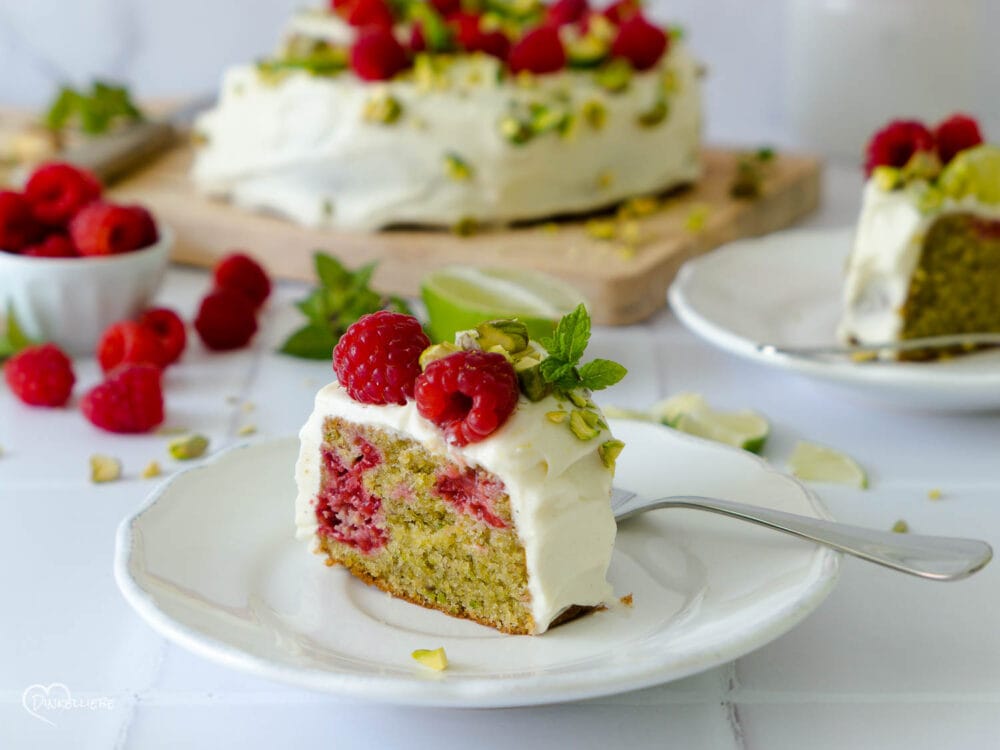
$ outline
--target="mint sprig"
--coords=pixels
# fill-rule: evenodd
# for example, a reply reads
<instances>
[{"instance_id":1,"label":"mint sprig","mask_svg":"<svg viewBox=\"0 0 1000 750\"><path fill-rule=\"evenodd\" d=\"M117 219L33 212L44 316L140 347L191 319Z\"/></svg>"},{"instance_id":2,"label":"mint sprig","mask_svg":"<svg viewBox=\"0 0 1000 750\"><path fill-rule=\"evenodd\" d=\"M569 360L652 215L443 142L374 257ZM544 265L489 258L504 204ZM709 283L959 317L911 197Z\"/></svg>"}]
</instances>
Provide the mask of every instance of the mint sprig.
<instances>
[{"instance_id":1,"label":"mint sprig","mask_svg":"<svg viewBox=\"0 0 1000 750\"><path fill-rule=\"evenodd\" d=\"M411 315L407 302L397 296L380 294L370 288L370 280L378 264L372 262L353 271L347 269L333 256L319 252L313 256L319 285L295 305L307 319L307 323L289 336L278 351L292 356L310 359L330 359L334 347L348 327L363 315L381 310L390 310Z\"/></svg>"},{"instance_id":2,"label":"mint sprig","mask_svg":"<svg viewBox=\"0 0 1000 750\"><path fill-rule=\"evenodd\" d=\"M37 343L25 334L15 314L12 306L8 306L4 330L0 331L0 362L24 349Z\"/></svg>"},{"instance_id":3,"label":"mint sprig","mask_svg":"<svg viewBox=\"0 0 1000 750\"><path fill-rule=\"evenodd\" d=\"M551 338L543 339L540 343L547 350L548 356L540 362L540 371L543 379L558 391L568 392L578 388L585 388L592 391L604 389L619 382L627 373L626 367L610 360L595 359L582 365L579 364L589 342L591 325L590 316L583 304L579 304L576 309L562 318L558 324Z\"/></svg>"}]
</instances>

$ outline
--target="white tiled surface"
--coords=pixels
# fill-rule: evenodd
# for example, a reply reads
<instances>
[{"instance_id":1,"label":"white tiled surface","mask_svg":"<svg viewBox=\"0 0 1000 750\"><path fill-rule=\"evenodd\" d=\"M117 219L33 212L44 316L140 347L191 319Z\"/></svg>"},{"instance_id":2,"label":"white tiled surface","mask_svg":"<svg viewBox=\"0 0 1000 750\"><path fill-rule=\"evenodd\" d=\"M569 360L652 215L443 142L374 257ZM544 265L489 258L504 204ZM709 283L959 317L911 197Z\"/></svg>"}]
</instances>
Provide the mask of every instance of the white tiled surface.
<instances>
[{"instance_id":1,"label":"white tiled surface","mask_svg":"<svg viewBox=\"0 0 1000 750\"><path fill-rule=\"evenodd\" d=\"M135 477L148 460L158 457L169 472L178 466L165 457L163 436L119 437L101 434L73 410L48 412L24 408L3 389L0 393L0 664L0 748L270 748L300 740L336 748L438 747L720 748L726 750L1000 748L1000 566L994 564L971 580L953 584L926 583L847 559L838 588L813 616L784 637L732 664L670 685L574 705L497 711L418 710L342 702L229 671L165 643L129 610L115 588L110 565L117 522L141 502L152 484ZM780 466L799 436L848 449L870 468L874 487L866 492L821 487L820 493L837 518L884 529L904 517L914 531L982 536L1000 550L1000 414L956 416L892 412L844 398L830 388L733 359L698 341L665 312L645 325L595 333L594 352L627 363L631 377L606 398L635 407L681 389L696 389L721 406L757 408L771 417L774 432L766 456ZM194 345L167 379L168 424L206 432L217 450L232 442L240 426L254 423L262 436L292 433L308 413L314 390L329 378L329 364L287 359L272 352L297 319L289 303L302 292L298 285L282 285L270 304L252 351L212 356ZM64 683L76 700L103 699L104 706L47 714L57 725L52 727L24 711L21 694L32 684ZM834 169L827 177L828 201L814 224L844 223L855 210L857 177ZM189 316L208 282L203 272L177 269L172 272L161 299ZM96 487L87 481L87 457L98 450L122 458L128 477L120 483ZM79 362L79 393L97 378L93 362ZM941 487L944 498L931 502L927 491ZM251 402L256 408L246 412L231 396Z\"/></svg>"}]
</instances>

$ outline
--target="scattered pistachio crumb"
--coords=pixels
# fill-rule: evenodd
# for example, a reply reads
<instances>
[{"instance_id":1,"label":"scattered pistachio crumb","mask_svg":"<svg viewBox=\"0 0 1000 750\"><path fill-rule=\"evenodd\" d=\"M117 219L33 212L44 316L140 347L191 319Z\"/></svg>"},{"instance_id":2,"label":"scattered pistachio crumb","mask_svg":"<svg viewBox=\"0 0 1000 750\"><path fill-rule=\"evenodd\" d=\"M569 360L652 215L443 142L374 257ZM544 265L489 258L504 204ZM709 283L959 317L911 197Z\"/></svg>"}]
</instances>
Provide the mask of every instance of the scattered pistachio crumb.
<instances>
[{"instance_id":1,"label":"scattered pistachio crumb","mask_svg":"<svg viewBox=\"0 0 1000 750\"><path fill-rule=\"evenodd\" d=\"M453 153L449 153L444 156L445 169L447 176L451 179L457 181L465 181L469 180L473 177L474 171L470 165L459 155Z\"/></svg>"},{"instance_id":2,"label":"scattered pistachio crumb","mask_svg":"<svg viewBox=\"0 0 1000 750\"><path fill-rule=\"evenodd\" d=\"M598 450L599 455L606 468L614 469L618 457L625 446L624 442L616 439L612 439L602 443Z\"/></svg>"},{"instance_id":3,"label":"scattered pistachio crumb","mask_svg":"<svg viewBox=\"0 0 1000 750\"><path fill-rule=\"evenodd\" d=\"M452 228L454 234L465 237L474 235L479 230L479 225L475 218L469 217L464 217L457 222Z\"/></svg>"},{"instance_id":4,"label":"scattered pistachio crumb","mask_svg":"<svg viewBox=\"0 0 1000 750\"><path fill-rule=\"evenodd\" d=\"M905 520L901 519L895 522L891 529L892 532L904 534L909 532L909 528L908 524Z\"/></svg>"},{"instance_id":5,"label":"scattered pistachio crumb","mask_svg":"<svg viewBox=\"0 0 1000 750\"><path fill-rule=\"evenodd\" d=\"M443 671L448 667L448 662L444 647L441 647L433 650L421 649L414 650L411 655L413 659L425 666L435 671Z\"/></svg>"},{"instance_id":6,"label":"scattered pistachio crumb","mask_svg":"<svg viewBox=\"0 0 1000 750\"><path fill-rule=\"evenodd\" d=\"M382 90L371 97L364 105L362 116L365 122L392 124L399 120L402 113L402 106L397 99Z\"/></svg>"},{"instance_id":7,"label":"scattered pistachio crumb","mask_svg":"<svg viewBox=\"0 0 1000 750\"><path fill-rule=\"evenodd\" d=\"M560 230L560 225L556 222L550 222L543 223L542 227L543 231L549 234L557 234Z\"/></svg>"},{"instance_id":8,"label":"scattered pistachio crumb","mask_svg":"<svg viewBox=\"0 0 1000 750\"><path fill-rule=\"evenodd\" d=\"M115 481L121 478L122 468L120 461L114 457L98 454L90 456L91 481L95 483L103 483Z\"/></svg>"},{"instance_id":9,"label":"scattered pistachio crumb","mask_svg":"<svg viewBox=\"0 0 1000 750\"><path fill-rule=\"evenodd\" d=\"M154 460L149 462L140 474L141 478L148 479L157 477L161 475L161 467L157 461Z\"/></svg>"},{"instance_id":10,"label":"scattered pistachio crumb","mask_svg":"<svg viewBox=\"0 0 1000 750\"><path fill-rule=\"evenodd\" d=\"M634 594L630 593L620 598L620 603L625 606L631 608L633 605L633 595Z\"/></svg>"},{"instance_id":11,"label":"scattered pistachio crumb","mask_svg":"<svg viewBox=\"0 0 1000 750\"><path fill-rule=\"evenodd\" d=\"M172 441L168 445L168 451L172 457L178 460L189 460L201 457L206 451L210 441L205 437L198 434L186 436Z\"/></svg>"},{"instance_id":12,"label":"scattered pistachio crumb","mask_svg":"<svg viewBox=\"0 0 1000 750\"><path fill-rule=\"evenodd\" d=\"M929 491L927 495L930 500L940 500L943 496L942 491L938 488L934 488Z\"/></svg>"},{"instance_id":13,"label":"scattered pistachio crumb","mask_svg":"<svg viewBox=\"0 0 1000 750\"><path fill-rule=\"evenodd\" d=\"M239 428L236 435L243 436L248 436L256 433L257 429L255 425L251 424L246 424Z\"/></svg>"},{"instance_id":14,"label":"scattered pistachio crumb","mask_svg":"<svg viewBox=\"0 0 1000 750\"><path fill-rule=\"evenodd\" d=\"M685 219L684 226L687 231L694 232L699 232L705 227L709 214L709 209L707 205L703 204L695 204L689 211Z\"/></svg>"},{"instance_id":15,"label":"scattered pistachio crumb","mask_svg":"<svg viewBox=\"0 0 1000 750\"><path fill-rule=\"evenodd\" d=\"M545 414L546 418L551 422L555 424L563 424L569 416L568 412L560 410L553 410L555 411L550 411Z\"/></svg>"},{"instance_id":16,"label":"scattered pistachio crumb","mask_svg":"<svg viewBox=\"0 0 1000 750\"><path fill-rule=\"evenodd\" d=\"M615 237L617 230L615 222L611 220L601 219L589 219L585 225L585 230L588 235L596 239L605 240L610 240Z\"/></svg>"}]
</instances>

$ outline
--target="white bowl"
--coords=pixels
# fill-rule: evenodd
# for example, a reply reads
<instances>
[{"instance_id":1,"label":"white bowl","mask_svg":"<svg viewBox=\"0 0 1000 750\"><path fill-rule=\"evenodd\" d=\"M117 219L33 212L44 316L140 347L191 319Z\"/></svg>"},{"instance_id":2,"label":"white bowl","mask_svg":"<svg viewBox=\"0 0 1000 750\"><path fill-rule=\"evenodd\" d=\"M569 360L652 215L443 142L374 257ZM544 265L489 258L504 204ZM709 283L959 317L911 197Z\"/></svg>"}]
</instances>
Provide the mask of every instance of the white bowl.
<instances>
[{"instance_id":1,"label":"white bowl","mask_svg":"<svg viewBox=\"0 0 1000 750\"><path fill-rule=\"evenodd\" d=\"M111 256L63 258L38 258L0 252L0 311L4 314L11 307L26 334L36 340L53 342L71 354L92 354L103 331L114 322L134 317L149 304L161 284L175 235L168 227L157 223L159 241L143 249Z\"/></svg>"}]
</instances>

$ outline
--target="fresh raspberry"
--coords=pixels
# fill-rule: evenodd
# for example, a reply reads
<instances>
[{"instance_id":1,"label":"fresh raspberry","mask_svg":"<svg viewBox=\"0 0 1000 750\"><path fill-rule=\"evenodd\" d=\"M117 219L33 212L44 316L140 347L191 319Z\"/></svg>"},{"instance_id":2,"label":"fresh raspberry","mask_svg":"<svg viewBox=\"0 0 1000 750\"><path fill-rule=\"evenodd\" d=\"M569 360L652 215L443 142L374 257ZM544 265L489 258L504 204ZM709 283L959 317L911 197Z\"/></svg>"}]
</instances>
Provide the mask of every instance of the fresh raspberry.
<instances>
[{"instance_id":1,"label":"fresh raspberry","mask_svg":"<svg viewBox=\"0 0 1000 750\"><path fill-rule=\"evenodd\" d=\"M25 197L31 205L35 218L46 225L64 227L80 209L99 198L102 191L101 184L93 174L66 163L50 163L40 167L33 172L25 187Z\"/></svg>"},{"instance_id":2,"label":"fresh raspberry","mask_svg":"<svg viewBox=\"0 0 1000 750\"><path fill-rule=\"evenodd\" d=\"M354 400L370 404L404 404L414 394L414 383L421 371L419 357L422 351L430 345L430 341L415 317L388 311L379 311L362 317L348 328L335 347L333 353L333 366L340 383Z\"/></svg>"},{"instance_id":3,"label":"fresh raspberry","mask_svg":"<svg viewBox=\"0 0 1000 750\"><path fill-rule=\"evenodd\" d=\"M646 20L640 13L621 23L612 46L612 56L627 59L636 70L644 71L654 67L668 49L668 38L664 31Z\"/></svg>"},{"instance_id":4,"label":"fresh raspberry","mask_svg":"<svg viewBox=\"0 0 1000 750\"><path fill-rule=\"evenodd\" d=\"M26 348L8 360L4 367L6 380L12 392L24 403L35 406L59 407L65 405L70 396L75 380L70 359L54 344L43 344Z\"/></svg>"},{"instance_id":5,"label":"fresh raspberry","mask_svg":"<svg viewBox=\"0 0 1000 750\"><path fill-rule=\"evenodd\" d=\"M431 4L440 15L447 17L451 16L453 14L461 11L462 4L462 0L431 0Z\"/></svg>"},{"instance_id":6,"label":"fresh raspberry","mask_svg":"<svg viewBox=\"0 0 1000 750\"><path fill-rule=\"evenodd\" d=\"M508 64L512 72L517 73L523 71L539 74L552 73L561 70L566 64L566 55L557 29L550 26L542 26L529 31L511 48L508 58Z\"/></svg>"},{"instance_id":7,"label":"fresh raspberry","mask_svg":"<svg viewBox=\"0 0 1000 750\"><path fill-rule=\"evenodd\" d=\"M416 381L415 394L418 412L443 430L449 443L460 446L483 440L502 426L514 410L518 400L518 380L511 365L501 354L478 351L461 351L430 363Z\"/></svg>"},{"instance_id":8,"label":"fresh raspberry","mask_svg":"<svg viewBox=\"0 0 1000 750\"><path fill-rule=\"evenodd\" d=\"M271 288L270 279L262 267L248 255L240 253L234 253L227 256L216 265L214 272L215 287L229 289L245 294L251 302L255 309L259 309L270 294Z\"/></svg>"},{"instance_id":9,"label":"fresh raspberry","mask_svg":"<svg viewBox=\"0 0 1000 750\"><path fill-rule=\"evenodd\" d=\"M617 25L619 25L640 13L641 9L641 0L618 0L610 5L603 11L603 15L609 20Z\"/></svg>"},{"instance_id":10,"label":"fresh raspberry","mask_svg":"<svg viewBox=\"0 0 1000 750\"><path fill-rule=\"evenodd\" d=\"M455 34L456 41L461 48L469 52L481 52L506 61L511 46L510 40L505 33L497 29L489 31L484 31L481 24L482 18L479 14L465 12L457 12L449 15L448 22Z\"/></svg>"},{"instance_id":11,"label":"fresh raspberry","mask_svg":"<svg viewBox=\"0 0 1000 750\"><path fill-rule=\"evenodd\" d=\"M934 131L934 137L937 144L937 148L942 164L947 164L960 152L973 147L982 143L983 139L978 122L974 118L961 114L954 114L938 125Z\"/></svg>"},{"instance_id":12,"label":"fresh raspberry","mask_svg":"<svg viewBox=\"0 0 1000 750\"><path fill-rule=\"evenodd\" d=\"M361 79L370 81L379 80L388 80L406 68L408 64L407 53L389 29L370 28L361 33L351 49L351 67Z\"/></svg>"},{"instance_id":13,"label":"fresh raspberry","mask_svg":"<svg viewBox=\"0 0 1000 750\"><path fill-rule=\"evenodd\" d=\"M195 328L206 347L212 350L221 351L237 349L246 345L257 330L255 311L252 304L245 294L231 289L215 289L202 300L194 324Z\"/></svg>"},{"instance_id":14,"label":"fresh raspberry","mask_svg":"<svg viewBox=\"0 0 1000 750\"><path fill-rule=\"evenodd\" d=\"M30 204L22 194L12 191L0 191L0 249L11 252L18 252L35 240L39 234L39 227L33 215Z\"/></svg>"},{"instance_id":15,"label":"fresh raspberry","mask_svg":"<svg viewBox=\"0 0 1000 750\"><path fill-rule=\"evenodd\" d=\"M102 335L97 345L96 356L105 374L122 364L151 364L159 368L166 367L167 357L159 338L153 330L132 321L122 321L109 326Z\"/></svg>"},{"instance_id":16,"label":"fresh raspberry","mask_svg":"<svg viewBox=\"0 0 1000 750\"><path fill-rule=\"evenodd\" d=\"M546 14L546 22L551 25L560 26L571 24L580 20L588 13L589 8L587 0L556 0L558 1L548 7Z\"/></svg>"},{"instance_id":17,"label":"fresh raspberry","mask_svg":"<svg viewBox=\"0 0 1000 750\"><path fill-rule=\"evenodd\" d=\"M186 347L186 330L183 320L173 311L166 308L152 308L143 312L138 321L139 325L151 331L158 339L163 352L163 359L164 365L170 365L178 360Z\"/></svg>"},{"instance_id":18,"label":"fresh raspberry","mask_svg":"<svg viewBox=\"0 0 1000 750\"><path fill-rule=\"evenodd\" d=\"M144 248L154 244L160 239L154 218L149 210L142 206L137 204L123 206L133 214L134 219L139 237L139 248Z\"/></svg>"},{"instance_id":19,"label":"fresh raspberry","mask_svg":"<svg viewBox=\"0 0 1000 750\"><path fill-rule=\"evenodd\" d=\"M70 235L80 255L95 256L119 254L134 251L150 244L148 214L133 207L99 202L94 202L80 210L70 222Z\"/></svg>"},{"instance_id":20,"label":"fresh raspberry","mask_svg":"<svg viewBox=\"0 0 1000 750\"><path fill-rule=\"evenodd\" d=\"M40 242L27 246L21 252L22 255L34 257L65 258L77 257L77 253L73 244L67 235L57 233L49 235Z\"/></svg>"},{"instance_id":21,"label":"fresh raspberry","mask_svg":"<svg viewBox=\"0 0 1000 750\"><path fill-rule=\"evenodd\" d=\"M146 433L161 424L164 418L164 408L161 384L161 372L157 367L147 364L127 364L110 373L105 381L92 389L82 397L80 407L85 417L94 425L107 431L118 433Z\"/></svg>"},{"instance_id":22,"label":"fresh raspberry","mask_svg":"<svg viewBox=\"0 0 1000 750\"><path fill-rule=\"evenodd\" d=\"M935 147L934 138L930 131L921 123L917 121L896 120L891 122L872 137L866 148L865 171L866 176L870 176L875 167L880 166L903 167L917 151L933 151Z\"/></svg>"},{"instance_id":23,"label":"fresh raspberry","mask_svg":"<svg viewBox=\"0 0 1000 750\"><path fill-rule=\"evenodd\" d=\"M389 5L383 0L355 0L346 7L347 14L346 19L350 25L361 28L375 27L387 30L391 30L395 23L395 19Z\"/></svg>"}]
</instances>

